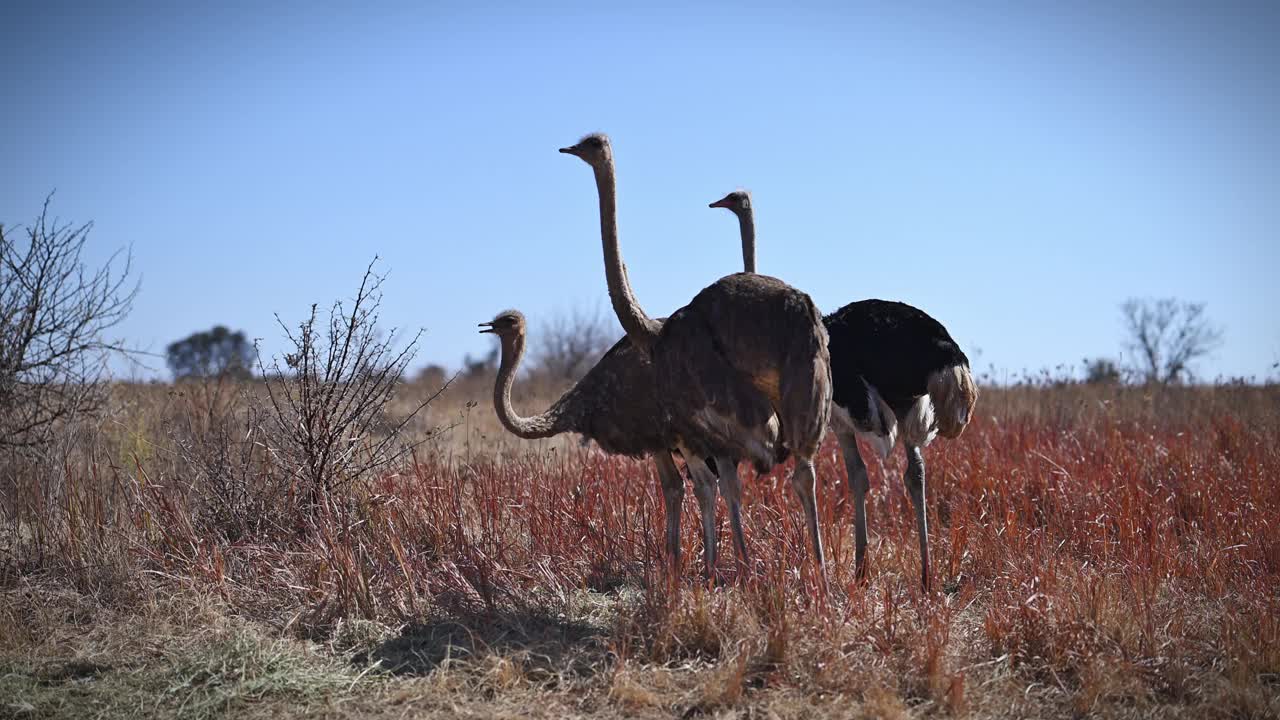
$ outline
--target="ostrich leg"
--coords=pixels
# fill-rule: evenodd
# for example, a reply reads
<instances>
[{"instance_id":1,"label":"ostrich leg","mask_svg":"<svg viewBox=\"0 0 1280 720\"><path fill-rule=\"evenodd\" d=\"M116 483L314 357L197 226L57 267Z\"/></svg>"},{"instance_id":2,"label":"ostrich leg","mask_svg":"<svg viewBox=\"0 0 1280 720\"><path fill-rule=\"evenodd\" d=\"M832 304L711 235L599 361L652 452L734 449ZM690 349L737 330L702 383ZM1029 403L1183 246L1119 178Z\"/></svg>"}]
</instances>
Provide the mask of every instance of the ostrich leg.
<instances>
[{"instance_id":1,"label":"ostrich leg","mask_svg":"<svg viewBox=\"0 0 1280 720\"><path fill-rule=\"evenodd\" d=\"M680 524L682 504L684 495L684 480L668 451L661 451L654 454L654 460L661 483L665 510L665 546L668 560L673 574L678 574L680 567Z\"/></svg>"},{"instance_id":2,"label":"ostrich leg","mask_svg":"<svg viewBox=\"0 0 1280 720\"><path fill-rule=\"evenodd\" d=\"M826 577L823 547L818 525L818 517L816 503L816 477L812 459L802 458L797 458L795 466L791 479L791 483L799 498L805 513L808 530L818 571L824 588L826 584Z\"/></svg>"},{"instance_id":3,"label":"ostrich leg","mask_svg":"<svg viewBox=\"0 0 1280 720\"><path fill-rule=\"evenodd\" d=\"M906 447L908 463L904 478L904 483L910 495L916 516L921 558L921 577L922 587L927 592L930 588L930 569L928 547L925 487L925 467L920 448L913 444Z\"/></svg>"},{"instance_id":4,"label":"ostrich leg","mask_svg":"<svg viewBox=\"0 0 1280 720\"><path fill-rule=\"evenodd\" d=\"M741 499L742 483L738 474L737 463L731 458L717 455L715 462L720 474L720 489L725 499L729 509L731 525L737 560L741 569L746 569L749 565L749 557L746 548L741 519Z\"/></svg>"},{"instance_id":5,"label":"ostrich leg","mask_svg":"<svg viewBox=\"0 0 1280 720\"><path fill-rule=\"evenodd\" d=\"M867 529L865 500L869 485L866 466L860 454L854 433L837 433L837 437L847 472L849 487L852 494L854 507L855 545L855 562L856 574L859 579L864 579L866 575L865 559L867 543Z\"/></svg>"},{"instance_id":6,"label":"ostrich leg","mask_svg":"<svg viewBox=\"0 0 1280 720\"><path fill-rule=\"evenodd\" d=\"M698 456L682 448L682 454L686 460L686 465L693 480L694 492L698 501L703 532L705 569L707 580L719 581L716 568L717 554L717 541L715 524L716 512L716 503L718 494L717 479L711 472L706 463Z\"/></svg>"}]
</instances>

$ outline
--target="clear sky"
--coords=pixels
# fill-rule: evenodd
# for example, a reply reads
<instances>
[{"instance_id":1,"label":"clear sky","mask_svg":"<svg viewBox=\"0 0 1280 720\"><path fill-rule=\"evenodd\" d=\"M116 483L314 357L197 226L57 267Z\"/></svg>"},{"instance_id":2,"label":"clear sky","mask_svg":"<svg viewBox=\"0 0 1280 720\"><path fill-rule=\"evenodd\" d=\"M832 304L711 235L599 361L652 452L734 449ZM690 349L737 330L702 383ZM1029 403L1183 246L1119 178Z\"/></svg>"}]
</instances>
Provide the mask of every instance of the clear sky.
<instances>
[{"instance_id":1,"label":"clear sky","mask_svg":"<svg viewBox=\"0 0 1280 720\"><path fill-rule=\"evenodd\" d=\"M143 288L122 335L159 353L171 341L218 323L243 329L273 352L282 348L273 312L295 323L311 305L351 295L366 263L378 253L388 274L383 319L386 325L426 329L419 361L452 365L489 347L474 325L508 306L522 309L533 322L581 304L607 307L592 177L584 163L555 151L590 130L610 133L616 153L623 250L638 297L651 315L666 315L715 278L741 268L735 221L706 204L739 185L754 191L762 269L808 291L826 312L866 296L905 300L943 320L979 369L1018 372L1120 351L1119 303L1129 296L1173 296L1206 302L1226 341L1200 374L1268 375L1280 356L1280 287L1280 3L970 2L864 3L579 4L415 3L394 4L118 3L7 2L0 9L0 217L8 226L30 220L51 188L63 218L94 221L93 256L131 245Z\"/></svg>"}]
</instances>

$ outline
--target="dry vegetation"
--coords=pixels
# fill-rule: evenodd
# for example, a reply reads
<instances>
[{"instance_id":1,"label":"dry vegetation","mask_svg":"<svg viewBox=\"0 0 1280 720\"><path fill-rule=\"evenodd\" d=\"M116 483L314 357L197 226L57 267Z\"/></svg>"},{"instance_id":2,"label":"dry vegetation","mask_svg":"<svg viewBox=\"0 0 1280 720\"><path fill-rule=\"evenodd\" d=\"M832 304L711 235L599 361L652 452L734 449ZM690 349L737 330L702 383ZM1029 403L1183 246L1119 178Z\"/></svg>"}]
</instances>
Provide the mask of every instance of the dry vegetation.
<instances>
[{"instance_id":1,"label":"dry vegetation","mask_svg":"<svg viewBox=\"0 0 1280 720\"><path fill-rule=\"evenodd\" d=\"M269 435L249 433L260 393L235 385L117 386L112 418L69 435L50 459L6 462L0 499L0 717L418 717L427 716L1072 717L1276 717L1280 709L1280 388L1236 387L1147 390L1113 386L987 389L975 424L957 441L935 443L927 452L937 594L923 595L915 582L918 560L899 450L884 464L870 463L871 578L861 586L852 577L853 544L841 462L833 446L820 456L820 504L833 585L829 596L817 593L786 471L746 479L745 521L755 572L726 589L701 587L693 502L686 500L685 569L677 579L660 571L662 502L650 464L605 456L572 440L525 444L502 435L490 407L487 377L458 383L414 422L411 433L456 423L393 468L352 478L318 504L303 502ZM394 402L415 405L436 388L408 384ZM542 388L515 402L539 408L553 392ZM723 570L734 577L732 553L724 552Z\"/></svg>"}]
</instances>

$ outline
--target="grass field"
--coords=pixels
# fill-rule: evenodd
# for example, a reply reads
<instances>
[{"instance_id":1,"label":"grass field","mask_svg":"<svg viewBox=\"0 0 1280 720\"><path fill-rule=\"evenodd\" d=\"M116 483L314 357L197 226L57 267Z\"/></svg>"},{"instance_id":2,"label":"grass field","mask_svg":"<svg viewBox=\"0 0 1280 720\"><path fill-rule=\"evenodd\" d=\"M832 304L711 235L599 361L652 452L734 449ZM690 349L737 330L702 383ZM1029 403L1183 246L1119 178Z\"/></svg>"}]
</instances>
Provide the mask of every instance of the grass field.
<instances>
[{"instance_id":1,"label":"grass field","mask_svg":"<svg viewBox=\"0 0 1280 720\"><path fill-rule=\"evenodd\" d=\"M0 717L918 717L1278 717L1280 707L1280 388L1028 387L984 390L973 425L959 440L935 442L926 452L935 593L920 591L914 524L902 482L902 451L870 467L870 579L863 585L852 576L852 511L846 500L843 466L831 440L819 459L820 507L832 590L820 593L805 546L800 509L780 468L765 477L746 473L745 526L755 566L739 576L722 516L721 562L729 587L703 587L693 494L686 494L683 571L676 578L661 570L662 499L650 464L606 456L571 439L525 444L501 433L482 380L452 388L411 431L455 425L422 444L411 461L370 476L348 478L318 506L302 506L299 487L263 438L244 432L246 400L235 388L120 386L113 417L68 436L55 460L4 465L0 516ZM542 408L550 392L515 399L523 409ZM406 399L431 390L406 384Z\"/></svg>"}]
</instances>

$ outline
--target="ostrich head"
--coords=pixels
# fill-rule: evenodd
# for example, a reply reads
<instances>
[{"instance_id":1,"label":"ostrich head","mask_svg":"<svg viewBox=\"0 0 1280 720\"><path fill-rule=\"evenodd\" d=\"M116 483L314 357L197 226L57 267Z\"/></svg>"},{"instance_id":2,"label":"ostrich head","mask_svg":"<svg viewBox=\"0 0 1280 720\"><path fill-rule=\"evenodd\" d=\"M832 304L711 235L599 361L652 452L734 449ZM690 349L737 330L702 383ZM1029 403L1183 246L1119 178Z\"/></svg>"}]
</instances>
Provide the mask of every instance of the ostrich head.
<instances>
[{"instance_id":1,"label":"ostrich head","mask_svg":"<svg viewBox=\"0 0 1280 720\"><path fill-rule=\"evenodd\" d=\"M716 202L709 204L710 208L723 208L728 209L736 214L745 212L751 210L751 197L749 192L745 190L735 190Z\"/></svg>"},{"instance_id":2,"label":"ostrich head","mask_svg":"<svg viewBox=\"0 0 1280 720\"><path fill-rule=\"evenodd\" d=\"M504 339L524 336L526 325L525 317L518 311L513 309L501 312L491 321L479 324L478 327L486 328L479 331L483 334L488 333L495 334Z\"/></svg>"},{"instance_id":3,"label":"ostrich head","mask_svg":"<svg viewBox=\"0 0 1280 720\"><path fill-rule=\"evenodd\" d=\"M584 137L576 144L568 147L560 148L559 152L573 155L578 157L593 167L598 168L605 166L612 161L611 147L607 135L600 133L593 133Z\"/></svg>"}]
</instances>

